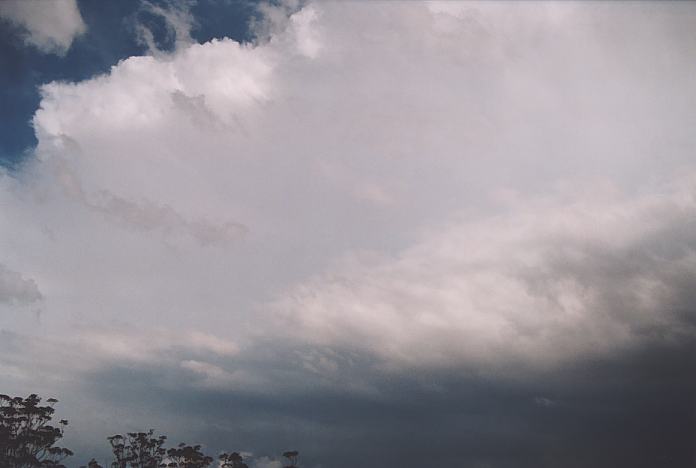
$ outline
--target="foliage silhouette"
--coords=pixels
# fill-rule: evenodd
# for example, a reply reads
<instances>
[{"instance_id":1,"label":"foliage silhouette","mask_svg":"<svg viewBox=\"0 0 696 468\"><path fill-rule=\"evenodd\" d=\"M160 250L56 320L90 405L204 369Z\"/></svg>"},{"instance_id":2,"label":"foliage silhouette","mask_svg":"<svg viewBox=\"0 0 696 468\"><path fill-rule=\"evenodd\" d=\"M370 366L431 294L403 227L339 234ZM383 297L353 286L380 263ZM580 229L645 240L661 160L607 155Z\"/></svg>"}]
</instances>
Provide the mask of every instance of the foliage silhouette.
<instances>
[{"instance_id":1,"label":"foliage silhouette","mask_svg":"<svg viewBox=\"0 0 696 468\"><path fill-rule=\"evenodd\" d=\"M283 453L283 457L287 458L289 462L289 465L287 465L283 468L297 468L298 459L299 453L298 451L287 451Z\"/></svg>"},{"instance_id":2,"label":"foliage silhouette","mask_svg":"<svg viewBox=\"0 0 696 468\"><path fill-rule=\"evenodd\" d=\"M57 427L49 425L55 411L53 405L58 402L55 398L46 400L48 405L40 406L41 398L34 394L25 397L11 397L0 394L0 468L66 468L61 462L67 457L74 454L68 449L55 446L56 442L63 437L64 429L68 424L68 420L60 420ZM152 429L146 432L130 432L125 436L118 434L108 438L114 458L109 468L208 468L215 460L202 452L201 445L190 445L183 443L168 449L164 447L167 437L163 435L156 435ZM222 468L249 468L239 452L224 452L219 455L217 467ZM289 451L282 454L290 463L283 468L297 468L298 451ZM83 468L103 468L93 457Z\"/></svg>"},{"instance_id":3,"label":"foliage silhouette","mask_svg":"<svg viewBox=\"0 0 696 468\"><path fill-rule=\"evenodd\" d=\"M199 445L191 446L181 442L177 448L172 448L167 451L167 457L169 462L166 466L170 468L206 468L213 462L213 458L205 455L200 450L201 446Z\"/></svg>"},{"instance_id":4,"label":"foliage silhouette","mask_svg":"<svg viewBox=\"0 0 696 468\"><path fill-rule=\"evenodd\" d=\"M57 427L49 424L55 411L53 406L58 400L52 398L47 400L48 405L40 406L41 400L36 394L32 394L25 398L0 395L0 467L27 468L43 467L64 468L61 462L67 457L73 454L69 449L55 446L56 442L63 436L64 428L68 424L68 420L60 420Z\"/></svg>"},{"instance_id":5,"label":"foliage silhouette","mask_svg":"<svg viewBox=\"0 0 696 468\"><path fill-rule=\"evenodd\" d=\"M147 432L128 433L126 437L119 434L112 436L107 439L111 445L115 460L111 465L112 468L157 468L162 464L166 451L163 446L167 436L154 436L154 430L151 429Z\"/></svg>"},{"instance_id":6,"label":"foliage silhouette","mask_svg":"<svg viewBox=\"0 0 696 468\"><path fill-rule=\"evenodd\" d=\"M93 457L88 463L86 466L82 466L79 468L103 468Z\"/></svg>"},{"instance_id":7,"label":"foliage silhouette","mask_svg":"<svg viewBox=\"0 0 696 468\"><path fill-rule=\"evenodd\" d=\"M229 453L231 454L225 453L220 454L219 458L220 464L220 468L248 468L248 464L244 463L243 458L240 454L236 452Z\"/></svg>"}]
</instances>

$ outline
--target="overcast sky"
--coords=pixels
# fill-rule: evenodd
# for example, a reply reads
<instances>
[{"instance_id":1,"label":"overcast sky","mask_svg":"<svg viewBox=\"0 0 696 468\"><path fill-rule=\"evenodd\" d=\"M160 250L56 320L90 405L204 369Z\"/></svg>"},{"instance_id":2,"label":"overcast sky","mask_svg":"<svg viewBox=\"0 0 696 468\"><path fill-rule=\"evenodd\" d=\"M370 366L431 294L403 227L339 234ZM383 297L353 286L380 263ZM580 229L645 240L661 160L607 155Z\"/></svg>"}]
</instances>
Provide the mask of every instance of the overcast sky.
<instances>
[{"instance_id":1,"label":"overcast sky","mask_svg":"<svg viewBox=\"0 0 696 468\"><path fill-rule=\"evenodd\" d=\"M279 468L278 453L297 448L305 468L691 467L696 459L696 3L632 2L307 2L255 3L232 0L147 2L5 0L0 5L0 94L8 104L0 113L0 392L59 398L58 415L71 420L64 442L77 453L70 466L108 457L107 435L153 427L177 442L203 443L206 451L245 450L255 468Z\"/></svg>"}]
</instances>

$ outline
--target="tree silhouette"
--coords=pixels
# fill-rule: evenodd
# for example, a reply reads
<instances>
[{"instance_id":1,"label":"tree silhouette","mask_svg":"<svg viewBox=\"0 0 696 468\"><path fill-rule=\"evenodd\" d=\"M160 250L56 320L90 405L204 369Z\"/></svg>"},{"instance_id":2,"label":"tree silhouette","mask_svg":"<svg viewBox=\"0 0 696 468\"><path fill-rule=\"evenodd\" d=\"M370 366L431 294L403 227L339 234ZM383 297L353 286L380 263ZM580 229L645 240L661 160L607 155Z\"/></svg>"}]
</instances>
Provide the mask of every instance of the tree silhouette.
<instances>
[{"instance_id":1,"label":"tree silhouette","mask_svg":"<svg viewBox=\"0 0 696 468\"><path fill-rule=\"evenodd\" d=\"M0 394L0 468L66 468L61 462L73 453L67 448L55 447L56 443L63 435L67 420L60 420L57 428L49 424L55 411L53 406L58 400L52 399L45 400L49 405L41 406L41 398L34 393L25 398L9 396ZM164 447L167 437L163 435L156 436L151 428L148 432L130 432L125 436L118 434L107 438L110 444L115 460L111 463L110 468L208 468L213 462L213 458L204 454L201 450L201 445L189 445L182 443L168 450ZM224 453L219 455L219 468L249 468L239 452ZM298 468L298 451L287 451L282 454L289 462L284 468ZM93 457L84 468L103 468Z\"/></svg>"},{"instance_id":2,"label":"tree silhouette","mask_svg":"<svg viewBox=\"0 0 696 468\"><path fill-rule=\"evenodd\" d=\"M220 454L219 458L220 464L220 468L248 468L247 464L243 462L243 458L240 454L236 452L229 453L224 453Z\"/></svg>"},{"instance_id":3,"label":"tree silhouette","mask_svg":"<svg viewBox=\"0 0 696 468\"><path fill-rule=\"evenodd\" d=\"M200 445L191 446L181 442L178 447L169 449L167 455L169 462L166 466L172 468L206 468L213 462L213 458L202 453L200 449Z\"/></svg>"},{"instance_id":4,"label":"tree silhouette","mask_svg":"<svg viewBox=\"0 0 696 468\"><path fill-rule=\"evenodd\" d=\"M93 457L88 463L86 466L82 466L79 468L103 468Z\"/></svg>"},{"instance_id":5,"label":"tree silhouette","mask_svg":"<svg viewBox=\"0 0 696 468\"><path fill-rule=\"evenodd\" d=\"M158 468L162 463L166 451L163 446L167 436L154 436L154 432L151 428L148 432L127 433L127 438L119 434L112 436L107 439L111 445L115 460L111 465L112 468Z\"/></svg>"},{"instance_id":6,"label":"tree silhouette","mask_svg":"<svg viewBox=\"0 0 696 468\"><path fill-rule=\"evenodd\" d=\"M287 458L289 463L289 465L287 465L283 468L297 468L298 459L299 453L298 451L287 451L283 453L283 457Z\"/></svg>"},{"instance_id":7,"label":"tree silhouette","mask_svg":"<svg viewBox=\"0 0 696 468\"><path fill-rule=\"evenodd\" d=\"M48 405L40 406L41 400L36 394L32 394L25 398L0 395L0 467L27 468L43 467L64 468L61 461L73 454L69 449L53 446L63 435L64 427L68 425L68 420L60 420L57 427L49 425L55 411L53 406L58 400L52 398L47 400Z\"/></svg>"}]
</instances>

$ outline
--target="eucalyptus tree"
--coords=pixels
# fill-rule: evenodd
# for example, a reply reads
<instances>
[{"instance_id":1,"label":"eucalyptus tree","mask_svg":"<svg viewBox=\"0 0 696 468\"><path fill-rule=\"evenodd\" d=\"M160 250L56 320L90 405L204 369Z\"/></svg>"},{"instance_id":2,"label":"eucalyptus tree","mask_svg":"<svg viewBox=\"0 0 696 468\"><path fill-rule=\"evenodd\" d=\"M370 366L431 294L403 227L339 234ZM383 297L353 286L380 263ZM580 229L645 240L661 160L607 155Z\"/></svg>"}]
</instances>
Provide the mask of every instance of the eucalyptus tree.
<instances>
[{"instance_id":1,"label":"eucalyptus tree","mask_svg":"<svg viewBox=\"0 0 696 468\"><path fill-rule=\"evenodd\" d=\"M220 468L248 468L248 465L244 461L242 456L237 452L233 452L231 453L223 453L219 455Z\"/></svg>"},{"instance_id":2,"label":"eucalyptus tree","mask_svg":"<svg viewBox=\"0 0 696 468\"><path fill-rule=\"evenodd\" d=\"M177 447L167 450L167 457L168 463L165 465L170 468L206 468L213 462L213 458L204 454L201 450L201 445L196 445L192 446L181 442Z\"/></svg>"},{"instance_id":3,"label":"eucalyptus tree","mask_svg":"<svg viewBox=\"0 0 696 468\"><path fill-rule=\"evenodd\" d=\"M47 405L41 405L41 399L36 394L32 394L25 398L19 397L12 397L2 394L0 398L0 466L16 468L41 468L45 467L64 468L62 461L73 453L69 449L56 446L57 441L63 437L64 429L68 424L67 420L59 420L57 427L50 424L55 411L53 406L59 401L53 398L46 400Z\"/></svg>"},{"instance_id":4,"label":"eucalyptus tree","mask_svg":"<svg viewBox=\"0 0 696 468\"><path fill-rule=\"evenodd\" d=\"M298 466L298 462L299 452L297 451L287 451L283 453L283 458L284 456L287 460L288 458L289 465L287 465L283 468L297 468Z\"/></svg>"},{"instance_id":5,"label":"eucalyptus tree","mask_svg":"<svg viewBox=\"0 0 696 468\"><path fill-rule=\"evenodd\" d=\"M147 432L134 432L128 433L125 437L119 434L112 436L107 439L111 445L115 461L111 464L111 468L159 468L162 464L167 451L163 446L166 440L166 435L154 436L154 430L151 429Z\"/></svg>"},{"instance_id":6,"label":"eucalyptus tree","mask_svg":"<svg viewBox=\"0 0 696 468\"><path fill-rule=\"evenodd\" d=\"M88 463L86 466L82 466L79 468L103 468L93 457Z\"/></svg>"},{"instance_id":7,"label":"eucalyptus tree","mask_svg":"<svg viewBox=\"0 0 696 468\"><path fill-rule=\"evenodd\" d=\"M46 400L47 405L41 405L41 398L34 393L25 398L8 396L0 394L0 468L65 468L61 461L74 454L69 449L56 446L57 441L63 437L64 429L68 424L68 420L60 420L56 426L50 425L55 411L53 406L59 401L53 398ZM214 462L213 458L203 453L200 445L190 445L182 443L175 447L166 449L165 444L167 437L163 435L156 435L151 428L148 432L130 432L125 436L118 434L108 438L114 458L109 468L207 468ZM242 456L238 452L223 453L218 456L217 468L249 468ZM288 463L284 468L298 468L298 451L289 451L282 454ZM95 459L91 459L84 468L103 468Z\"/></svg>"}]
</instances>

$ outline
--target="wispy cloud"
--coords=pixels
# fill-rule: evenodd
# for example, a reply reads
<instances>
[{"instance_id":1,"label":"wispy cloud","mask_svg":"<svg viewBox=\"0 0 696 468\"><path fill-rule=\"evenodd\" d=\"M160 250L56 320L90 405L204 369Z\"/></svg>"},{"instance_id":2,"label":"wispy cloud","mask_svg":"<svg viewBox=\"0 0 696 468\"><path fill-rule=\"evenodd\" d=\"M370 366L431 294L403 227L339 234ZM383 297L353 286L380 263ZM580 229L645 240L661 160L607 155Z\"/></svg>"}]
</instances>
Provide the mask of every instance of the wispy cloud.
<instances>
[{"instance_id":1,"label":"wispy cloud","mask_svg":"<svg viewBox=\"0 0 696 468\"><path fill-rule=\"evenodd\" d=\"M21 273L12 270L0 263L0 302L8 303L23 304L33 303L42 299L42 295L40 292L36 283L33 279L24 277Z\"/></svg>"},{"instance_id":2,"label":"wispy cloud","mask_svg":"<svg viewBox=\"0 0 696 468\"><path fill-rule=\"evenodd\" d=\"M81 16L76 0L55 0L48 2L40 0L5 0L0 3L0 17L14 23L24 30L24 41L45 53L54 53L62 56L68 51L74 39L84 33L87 28Z\"/></svg>"}]
</instances>

